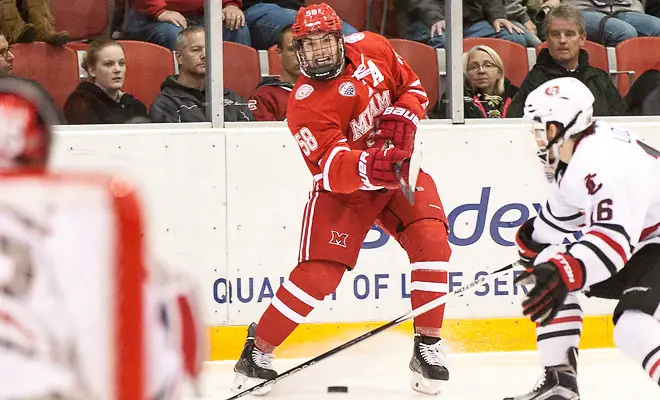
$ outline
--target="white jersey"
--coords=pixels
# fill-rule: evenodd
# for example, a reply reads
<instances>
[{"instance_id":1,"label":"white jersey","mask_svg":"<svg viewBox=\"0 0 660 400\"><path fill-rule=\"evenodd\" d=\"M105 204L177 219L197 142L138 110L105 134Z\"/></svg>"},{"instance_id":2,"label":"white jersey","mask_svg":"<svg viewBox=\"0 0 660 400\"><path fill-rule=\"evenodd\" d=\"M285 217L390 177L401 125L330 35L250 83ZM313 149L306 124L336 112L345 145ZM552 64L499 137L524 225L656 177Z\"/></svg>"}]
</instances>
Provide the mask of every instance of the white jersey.
<instances>
[{"instance_id":1,"label":"white jersey","mask_svg":"<svg viewBox=\"0 0 660 400\"><path fill-rule=\"evenodd\" d=\"M181 397L181 386L185 381L195 355L185 354L182 343L200 342L190 324L198 323L183 280L160 268L145 268L149 261L141 246L132 246L140 235L139 212L131 209L133 196L117 190L110 179L72 179L68 176L23 178L18 176L0 178L0 399L42 399L55 397L67 400L176 399ZM135 353L141 359L139 369L129 363Z\"/></svg>"},{"instance_id":2,"label":"white jersey","mask_svg":"<svg viewBox=\"0 0 660 400\"><path fill-rule=\"evenodd\" d=\"M532 238L539 243L560 244L568 234L581 230L585 235L568 247L567 252L583 264L586 272L584 290L617 274L622 269L633 254L646 244L653 242L660 243L660 153L641 142L631 132L599 120L596 124L594 133L586 136L577 144L572 157L566 168L558 173L547 202L535 220ZM547 260L537 260L538 264Z\"/></svg>"},{"instance_id":3,"label":"white jersey","mask_svg":"<svg viewBox=\"0 0 660 400\"><path fill-rule=\"evenodd\" d=\"M62 388L73 388L74 381L75 360L70 359L75 345L65 301L62 295L62 288L46 254L47 240L53 233L50 225L51 217L45 210L29 210L5 203L0 205L0 377L13 379L5 381L12 383L0 385L0 398L16 398L53 393ZM37 384L31 376L36 372L40 378Z\"/></svg>"}]
</instances>

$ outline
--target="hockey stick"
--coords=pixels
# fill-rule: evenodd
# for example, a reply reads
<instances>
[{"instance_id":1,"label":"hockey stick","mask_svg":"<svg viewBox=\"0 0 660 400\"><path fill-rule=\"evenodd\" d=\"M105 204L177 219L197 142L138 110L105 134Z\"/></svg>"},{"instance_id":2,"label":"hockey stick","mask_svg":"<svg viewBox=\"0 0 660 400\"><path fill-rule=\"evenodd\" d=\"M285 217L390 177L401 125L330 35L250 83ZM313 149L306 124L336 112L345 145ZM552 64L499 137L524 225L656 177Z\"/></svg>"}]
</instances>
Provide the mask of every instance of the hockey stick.
<instances>
[{"instance_id":1,"label":"hockey stick","mask_svg":"<svg viewBox=\"0 0 660 400\"><path fill-rule=\"evenodd\" d=\"M225 400L232 400L240 398L253 392L265 386L276 382L298 372L369 338L385 330L401 323L405 321L416 317L444 304L452 298L458 297L464 294L477 289L488 280L497 278L506 274L519 264L517 261L486 275L481 276L476 280L449 293L425 304L403 315L398 318L328 351L313 358L278 375L276 378L267 380L257 385L243 391Z\"/></svg>"},{"instance_id":2,"label":"hockey stick","mask_svg":"<svg viewBox=\"0 0 660 400\"><path fill-rule=\"evenodd\" d=\"M421 167L422 155L421 150L413 151L413 154L410 159L409 176L408 182L405 181L401 175L401 164L393 164L394 171L399 181L401 189L404 195L411 204L414 205L414 194L418 177Z\"/></svg>"}]
</instances>

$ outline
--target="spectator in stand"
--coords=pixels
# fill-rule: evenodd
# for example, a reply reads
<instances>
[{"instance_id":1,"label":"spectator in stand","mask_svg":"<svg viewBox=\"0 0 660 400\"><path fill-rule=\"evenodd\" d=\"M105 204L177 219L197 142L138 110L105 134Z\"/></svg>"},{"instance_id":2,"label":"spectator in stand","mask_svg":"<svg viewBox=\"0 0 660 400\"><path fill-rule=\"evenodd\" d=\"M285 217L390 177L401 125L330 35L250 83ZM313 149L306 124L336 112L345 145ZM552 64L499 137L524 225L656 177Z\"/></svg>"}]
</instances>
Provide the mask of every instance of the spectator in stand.
<instances>
[{"instance_id":1,"label":"spectator in stand","mask_svg":"<svg viewBox=\"0 0 660 400\"><path fill-rule=\"evenodd\" d=\"M506 6L507 18L522 30L526 40L526 47L535 47L541 44L541 40L537 37L537 28L536 26L529 16L527 7L524 0L506 0Z\"/></svg>"},{"instance_id":2,"label":"spectator in stand","mask_svg":"<svg viewBox=\"0 0 660 400\"><path fill-rule=\"evenodd\" d=\"M445 43L445 0L395 0L398 32L400 36L406 39L425 43L436 48L443 48ZM464 0L463 5L463 34L464 38L485 37L498 38L514 42L526 46L526 40L523 30L507 19L507 14L502 0Z\"/></svg>"},{"instance_id":3,"label":"spectator in stand","mask_svg":"<svg viewBox=\"0 0 660 400\"><path fill-rule=\"evenodd\" d=\"M150 115L153 122L170 123L195 122L206 122L206 83L205 32L203 27L193 26L185 29L178 34L176 41L176 58L179 68L179 75L171 75L161 84L161 91L150 107ZM224 121L250 121L255 119L244 100L227 88L224 88Z\"/></svg>"},{"instance_id":4,"label":"spectator in stand","mask_svg":"<svg viewBox=\"0 0 660 400\"><path fill-rule=\"evenodd\" d=\"M587 40L600 43L612 47L627 39L642 36L660 37L660 18L645 14L644 5L638 0L613 1L591 0L565 0L564 3L574 5L582 11L586 25ZM554 0L553 5L559 1Z\"/></svg>"},{"instance_id":5,"label":"spectator in stand","mask_svg":"<svg viewBox=\"0 0 660 400\"><path fill-rule=\"evenodd\" d=\"M656 115L660 115L660 63L657 63L655 66L641 74L635 81L626 95L625 100L630 110L630 114L635 116Z\"/></svg>"},{"instance_id":6,"label":"spectator in stand","mask_svg":"<svg viewBox=\"0 0 660 400\"><path fill-rule=\"evenodd\" d=\"M293 24L296 13L299 8L305 5L305 0L243 0L246 22L249 28L253 47L259 50L265 50L276 44L279 32L285 27ZM345 35L355 33L358 31L352 26L343 20L342 29Z\"/></svg>"},{"instance_id":7,"label":"spectator in stand","mask_svg":"<svg viewBox=\"0 0 660 400\"><path fill-rule=\"evenodd\" d=\"M111 39L94 42L87 51L82 63L82 68L88 73L88 80L81 82L67 99L64 108L64 114L68 124L119 124L149 121L147 111L144 104L129 94L122 91L126 71L124 51L120 44Z\"/></svg>"},{"instance_id":8,"label":"spectator in stand","mask_svg":"<svg viewBox=\"0 0 660 400\"><path fill-rule=\"evenodd\" d=\"M0 72L7 74L13 74L13 64L14 56L12 52L9 44L4 35L0 35Z\"/></svg>"},{"instance_id":9,"label":"spectator in stand","mask_svg":"<svg viewBox=\"0 0 660 400\"><path fill-rule=\"evenodd\" d=\"M292 27L289 25L283 29L280 33L277 44L277 53L280 60L282 70L282 74L280 78L272 77L268 77L263 80L251 96L249 102L250 108L254 114L257 121L282 121L286 119L286 114L287 106L290 94L300 74L300 69L298 60L293 47Z\"/></svg>"},{"instance_id":10,"label":"spectator in stand","mask_svg":"<svg viewBox=\"0 0 660 400\"><path fill-rule=\"evenodd\" d=\"M464 112L465 118L506 118L509 106L518 89L505 76L505 67L503 61L496 51L486 45L478 45L463 54L464 84ZM441 118L451 118L446 112L447 98L444 94L441 103Z\"/></svg>"},{"instance_id":11,"label":"spectator in stand","mask_svg":"<svg viewBox=\"0 0 660 400\"><path fill-rule=\"evenodd\" d=\"M189 26L204 26L204 0L129 0L129 7L124 20L122 38L150 42L175 50L175 44L177 36L182 30ZM242 5L241 0L222 0L223 37L225 41L233 42L249 46L251 45L249 30L245 23L245 16L241 9Z\"/></svg>"},{"instance_id":12,"label":"spectator in stand","mask_svg":"<svg viewBox=\"0 0 660 400\"><path fill-rule=\"evenodd\" d=\"M55 31L55 25L54 18L49 7L49 0L0 0L0 32L7 40L11 44L22 42L42 41L56 45L63 45L68 42L69 38L68 33L63 31L59 32Z\"/></svg>"},{"instance_id":13,"label":"spectator in stand","mask_svg":"<svg viewBox=\"0 0 660 400\"><path fill-rule=\"evenodd\" d=\"M593 93L595 100L593 106L594 116L608 116L627 115L629 111L607 72L589 65L588 53L582 49L586 40L586 31L585 22L581 11L574 6L563 4L550 10L545 17L544 26L548 44L548 49L542 49L537 58L537 62L526 77L509 107L508 117L522 117L525 99L532 91L547 81L562 77L573 77L584 83Z\"/></svg>"}]
</instances>

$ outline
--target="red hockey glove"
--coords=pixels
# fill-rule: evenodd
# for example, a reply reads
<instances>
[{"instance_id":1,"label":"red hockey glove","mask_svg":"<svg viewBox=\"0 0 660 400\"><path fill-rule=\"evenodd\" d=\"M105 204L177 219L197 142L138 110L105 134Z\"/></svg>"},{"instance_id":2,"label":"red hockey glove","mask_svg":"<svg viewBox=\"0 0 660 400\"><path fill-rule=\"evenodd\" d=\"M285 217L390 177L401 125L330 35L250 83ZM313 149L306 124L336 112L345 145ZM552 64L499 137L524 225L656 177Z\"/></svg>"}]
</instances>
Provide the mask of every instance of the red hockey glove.
<instances>
[{"instance_id":1,"label":"red hockey glove","mask_svg":"<svg viewBox=\"0 0 660 400\"><path fill-rule=\"evenodd\" d=\"M400 173L402 178L406 181L408 180L410 152L398 149L398 148L391 147L386 149L376 148L368 149L362 152L358 164L358 173L366 187L381 186L390 189L398 188L400 186L398 177L394 170L394 164L401 164Z\"/></svg>"},{"instance_id":2,"label":"red hockey glove","mask_svg":"<svg viewBox=\"0 0 660 400\"><path fill-rule=\"evenodd\" d=\"M381 148L388 142L392 143L397 149L408 151L412 153L415 135L419 122L419 117L412 111L404 107L395 104L386 108L383 113L378 119L377 124L377 129L374 135L375 147Z\"/></svg>"},{"instance_id":3,"label":"red hockey glove","mask_svg":"<svg viewBox=\"0 0 660 400\"><path fill-rule=\"evenodd\" d=\"M549 244L538 243L532 239L533 224L536 217L527 220L518 230L516 236L516 246L517 246L521 264L528 268L532 268L534 265L534 261L540 252L549 246Z\"/></svg>"},{"instance_id":4,"label":"red hockey glove","mask_svg":"<svg viewBox=\"0 0 660 400\"><path fill-rule=\"evenodd\" d=\"M559 253L548 261L527 269L515 279L515 284L533 284L534 286L528 293L522 304L523 308L523 314L529 317L533 321L542 326L548 325L558 313L560 307L565 303L568 293L579 290L584 286L584 266L580 261L565 253Z\"/></svg>"}]
</instances>

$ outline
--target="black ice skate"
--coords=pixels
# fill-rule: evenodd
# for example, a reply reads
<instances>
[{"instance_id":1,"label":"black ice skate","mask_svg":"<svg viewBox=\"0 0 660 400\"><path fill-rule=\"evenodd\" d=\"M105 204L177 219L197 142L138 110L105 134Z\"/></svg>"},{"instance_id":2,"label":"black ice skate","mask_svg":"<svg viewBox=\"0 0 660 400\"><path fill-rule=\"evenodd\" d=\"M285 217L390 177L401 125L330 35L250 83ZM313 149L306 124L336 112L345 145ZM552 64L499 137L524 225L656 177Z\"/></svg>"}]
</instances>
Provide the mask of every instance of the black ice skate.
<instances>
[{"instance_id":1,"label":"black ice skate","mask_svg":"<svg viewBox=\"0 0 660 400\"><path fill-rule=\"evenodd\" d=\"M424 336L416 334L414 341L414 348L412 357L409 366L413 373L411 384L412 389L422 393L435 395L440 392L442 384L449 380L449 372L445 365L445 357L440 348L443 341L439 338Z\"/></svg>"},{"instance_id":2,"label":"black ice skate","mask_svg":"<svg viewBox=\"0 0 660 400\"><path fill-rule=\"evenodd\" d=\"M577 348L571 348L568 353L569 365L562 365L550 367L546 367L544 374L539 380L535 388L530 392L526 394L514 397L505 398L504 400L579 400L579 393L577 381Z\"/></svg>"},{"instance_id":3,"label":"black ice skate","mask_svg":"<svg viewBox=\"0 0 660 400\"><path fill-rule=\"evenodd\" d=\"M265 353L256 348L254 343L257 324L253 323L248 327L248 333L244 348L234 368L236 375L232 389L234 392L241 392L262 382L269 379L273 379L278 376L277 372L272 369L271 362L272 354ZM268 385L253 392L254 395L265 395L269 393L272 385Z\"/></svg>"}]
</instances>

